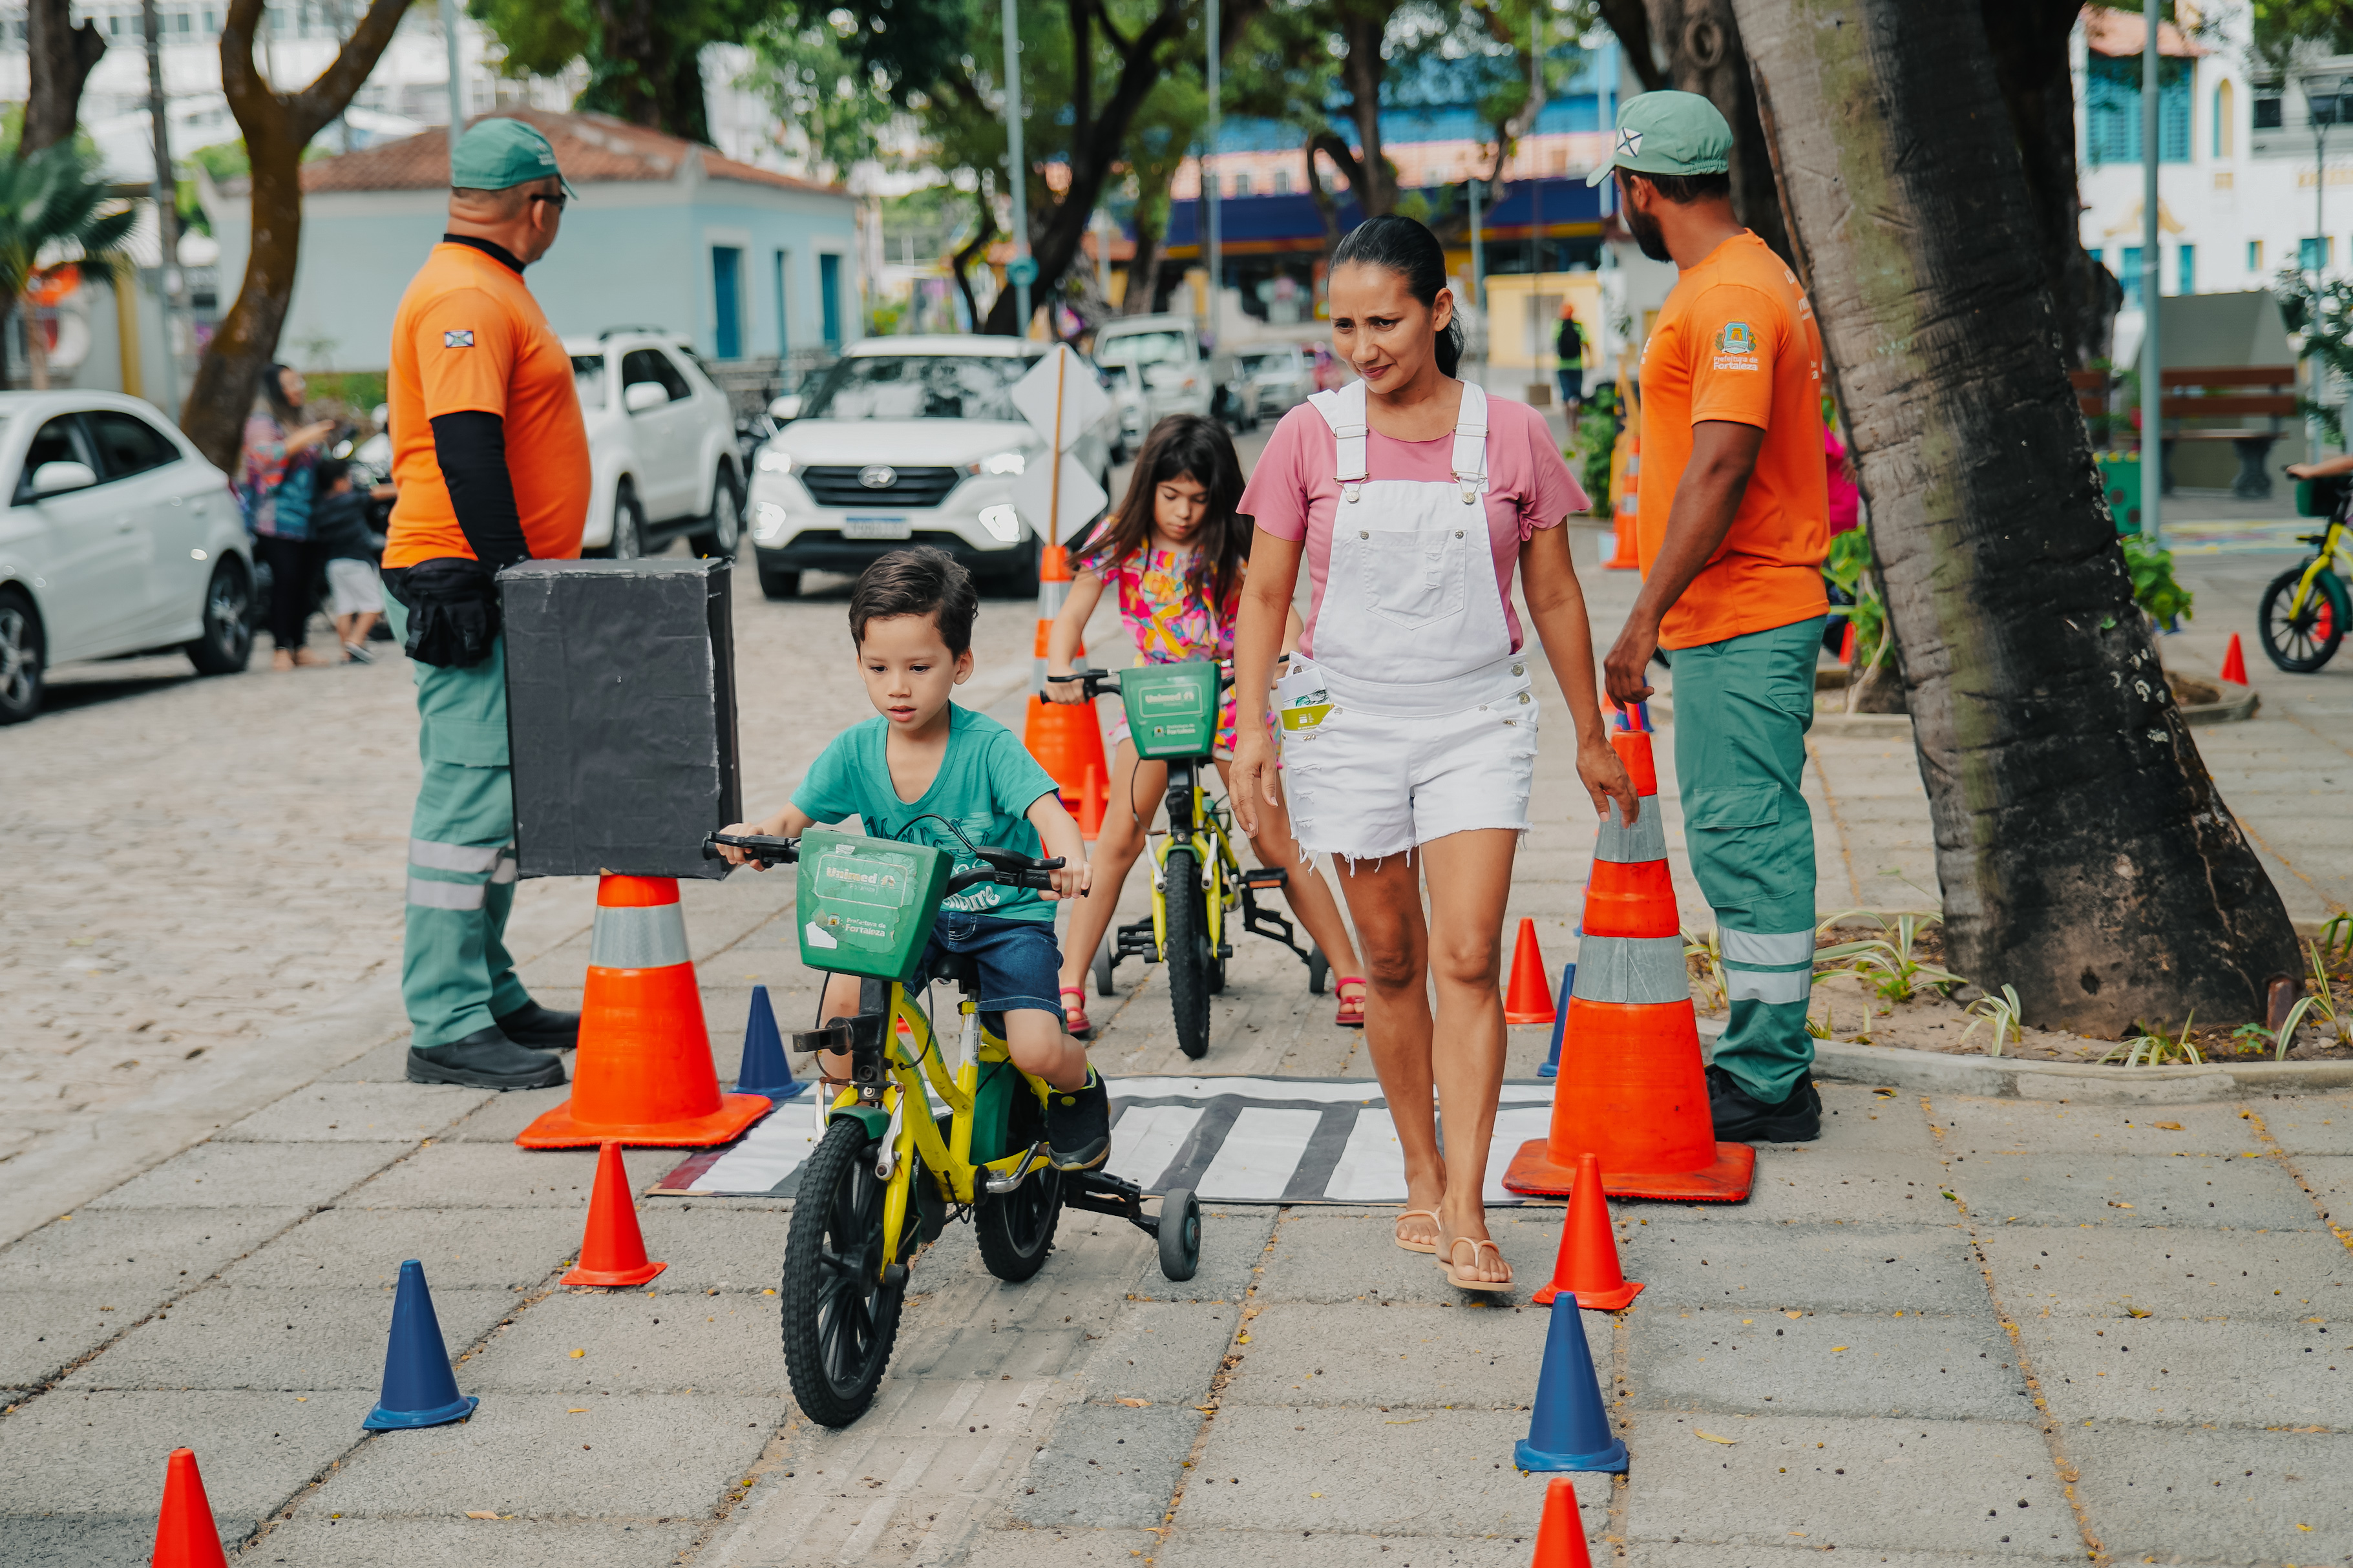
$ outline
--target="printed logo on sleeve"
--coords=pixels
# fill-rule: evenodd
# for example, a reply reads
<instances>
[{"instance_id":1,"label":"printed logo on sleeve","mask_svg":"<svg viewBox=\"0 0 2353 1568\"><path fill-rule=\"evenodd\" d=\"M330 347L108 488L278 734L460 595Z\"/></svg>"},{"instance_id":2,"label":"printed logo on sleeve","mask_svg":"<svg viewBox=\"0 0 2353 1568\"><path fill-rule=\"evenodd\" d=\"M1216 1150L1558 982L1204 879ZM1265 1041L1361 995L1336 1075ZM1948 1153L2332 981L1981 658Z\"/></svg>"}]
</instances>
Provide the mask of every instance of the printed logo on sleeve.
<instances>
[{"instance_id":1,"label":"printed logo on sleeve","mask_svg":"<svg viewBox=\"0 0 2353 1568\"><path fill-rule=\"evenodd\" d=\"M450 330L444 332L444 347L449 349L474 347L474 333L472 330Z\"/></svg>"},{"instance_id":2,"label":"printed logo on sleeve","mask_svg":"<svg viewBox=\"0 0 2353 1568\"><path fill-rule=\"evenodd\" d=\"M1757 371L1757 344L1753 329L1747 321L1733 321L1725 323L1717 335L1713 369Z\"/></svg>"}]
</instances>

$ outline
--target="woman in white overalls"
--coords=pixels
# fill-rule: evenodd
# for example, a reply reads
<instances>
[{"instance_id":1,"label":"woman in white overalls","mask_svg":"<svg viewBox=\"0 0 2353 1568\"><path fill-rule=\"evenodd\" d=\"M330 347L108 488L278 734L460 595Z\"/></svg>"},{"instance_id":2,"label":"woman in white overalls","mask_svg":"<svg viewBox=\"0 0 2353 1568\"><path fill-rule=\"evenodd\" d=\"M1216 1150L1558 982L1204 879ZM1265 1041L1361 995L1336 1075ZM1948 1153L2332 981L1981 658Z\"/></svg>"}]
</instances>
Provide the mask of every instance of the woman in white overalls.
<instances>
[{"instance_id":1,"label":"woman in white overalls","mask_svg":"<svg viewBox=\"0 0 2353 1568\"><path fill-rule=\"evenodd\" d=\"M1482 1195L1505 1054L1499 979L1504 911L1519 837L1527 827L1539 707L1511 590L1514 574L1577 731L1577 770L1599 814L1614 796L1630 822L1638 809L1631 783L1605 737L1586 609L1560 522L1587 503L1541 415L1454 378L1462 341L1438 240L1417 221L1385 216L1356 228L1338 247L1328 279L1334 345L1360 379L1291 411L1272 436L1240 507L1257 525L1235 643L1239 730L1230 793L1246 830L1271 792L1276 756L1265 709L1271 682L1284 782L1301 854L1331 856L1367 963L1366 1038L1401 1143L1409 1198L1394 1232L1398 1247L1432 1255L1458 1286L1507 1291L1513 1276L1486 1230ZM1306 635L1282 671L1274 668L1303 558L1313 579ZM1430 1108L1433 1081L1447 1134L1442 1160Z\"/></svg>"}]
</instances>

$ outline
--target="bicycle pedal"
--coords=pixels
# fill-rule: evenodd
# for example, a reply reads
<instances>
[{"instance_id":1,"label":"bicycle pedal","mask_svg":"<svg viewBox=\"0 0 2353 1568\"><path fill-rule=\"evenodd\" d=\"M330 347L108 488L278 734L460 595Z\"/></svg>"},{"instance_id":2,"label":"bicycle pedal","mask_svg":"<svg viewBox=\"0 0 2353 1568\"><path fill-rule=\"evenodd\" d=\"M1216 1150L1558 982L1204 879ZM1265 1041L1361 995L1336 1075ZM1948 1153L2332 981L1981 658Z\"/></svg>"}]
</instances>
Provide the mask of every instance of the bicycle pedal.
<instances>
[{"instance_id":1,"label":"bicycle pedal","mask_svg":"<svg viewBox=\"0 0 2353 1568\"><path fill-rule=\"evenodd\" d=\"M1239 881L1242 887L1254 889L1280 889L1287 887L1287 869L1280 867L1253 867L1242 872Z\"/></svg>"},{"instance_id":2,"label":"bicycle pedal","mask_svg":"<svg viewBox=\"0 0 2353 1568\"><path fill-rule=\"evenodd\" d=\"M821 1028L792 1032L792 1049L797 1052L849 1052L856 1041L849 1018L837 1018Z\"/></svg>"}]
</instances>

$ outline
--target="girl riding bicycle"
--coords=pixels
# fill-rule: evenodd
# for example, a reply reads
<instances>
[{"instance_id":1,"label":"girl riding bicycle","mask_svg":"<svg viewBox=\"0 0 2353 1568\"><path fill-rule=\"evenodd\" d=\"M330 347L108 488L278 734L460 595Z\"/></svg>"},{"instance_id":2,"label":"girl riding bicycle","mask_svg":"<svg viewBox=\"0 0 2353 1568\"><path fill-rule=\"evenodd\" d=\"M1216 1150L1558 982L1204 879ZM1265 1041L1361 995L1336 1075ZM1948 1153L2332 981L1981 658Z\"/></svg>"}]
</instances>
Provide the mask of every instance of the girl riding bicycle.
<instances>
[{"instance_id":1,"label":"girl riding bicycle","mask_svg":"<svg viewBox=\"0 0 2353 1568\"><path fill-rule=\"evenodd\" d=\"M1244 486L1231 440L1216 422L1196 416L1170 416L1150 430L1122 504L1083 551L1068 595L1051 630L1048 653L1049 674L1069 676L1087 623L1108 586L1115 587L1119 613L1136 647L1139 665L1231 658L1234 616L1247 568L1251 523L1235 511ZM1071 1034L1091 1038L1082 983L1090 962L1112 921L1119 890L1143 848L1155 805L1166 788L1166 763L1140 761L1123 718L1117 729L1104 819L1090 858L1097 897L1073 903L1062 956L1060 993ZM1340 1026L1362 1027L1366 985L1335 896L1313 867L1294 870L1284 890L1293 911L1334 968ZM1263 811L1252 845L1261 864L1288 865L1296 858L1289 819L1280 804ZM1214 756L1223 777L1236 740L1234 696L1225 694ZM1085 701L1079 682L1048 681L1052 700Z\"/></svg>"}]
</instances>

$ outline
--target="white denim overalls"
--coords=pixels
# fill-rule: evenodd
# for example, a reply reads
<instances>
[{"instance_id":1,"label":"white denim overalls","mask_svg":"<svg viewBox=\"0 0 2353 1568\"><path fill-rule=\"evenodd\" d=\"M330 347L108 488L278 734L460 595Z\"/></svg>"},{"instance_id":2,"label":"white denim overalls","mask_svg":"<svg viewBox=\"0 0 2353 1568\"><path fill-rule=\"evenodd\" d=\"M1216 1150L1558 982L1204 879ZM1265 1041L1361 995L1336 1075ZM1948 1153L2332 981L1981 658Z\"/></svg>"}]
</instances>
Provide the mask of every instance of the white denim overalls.
<instances>
[{"instance_id":1,"label":"white denim overalls","mask_svg":"<svg viewBox=\"0 0 2353 1568\"><path fill-rule=\"evenodd\" d=\"M1294 657L1274 692L1294 833L1304 852L1376 858L1470 827L1526 828L1538 718L1526 657L1513 653L1488 532L1487 399L1482 388L1464 382L1448 482L1370 479L1366 385L1360 381L1309 400L1335 432L1340 495L1312 639L1313 659Z\"/></svg>"}]
</instances>

